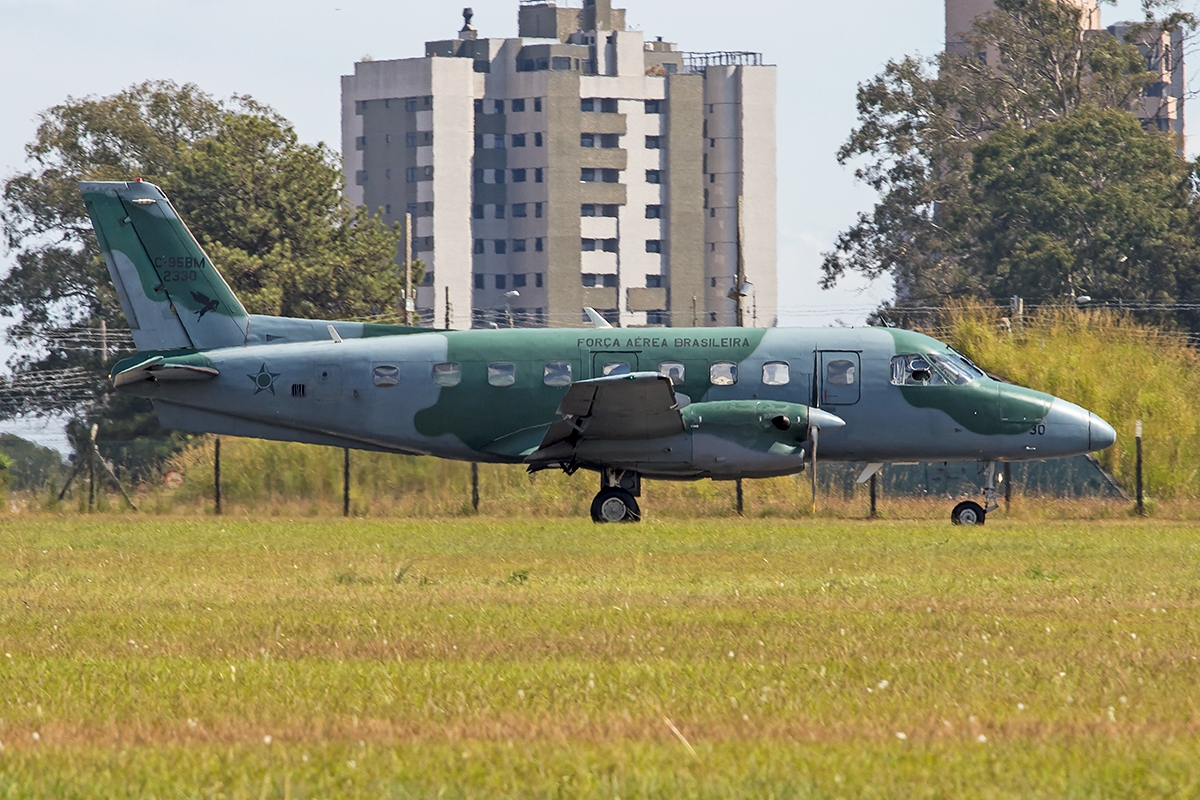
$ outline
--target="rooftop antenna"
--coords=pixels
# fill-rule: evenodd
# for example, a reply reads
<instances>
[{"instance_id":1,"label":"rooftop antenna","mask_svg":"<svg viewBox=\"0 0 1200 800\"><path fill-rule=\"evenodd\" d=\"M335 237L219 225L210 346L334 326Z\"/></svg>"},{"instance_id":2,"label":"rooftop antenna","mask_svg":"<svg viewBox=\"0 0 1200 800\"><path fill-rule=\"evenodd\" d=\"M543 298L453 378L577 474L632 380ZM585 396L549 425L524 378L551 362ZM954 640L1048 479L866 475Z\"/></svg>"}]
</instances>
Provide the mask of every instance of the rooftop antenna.
<instances>
[{"instance_id":1,"label":"rooftop antenna","mask_svg":"<svg viewBox=\"0 0 1200 800\"><path fill-rule=\"evenodd\" d=\"M463 27L459 33L459 39L475 39L477 36L477 30L471 25L474 15L472 7L465 7L462 12L464 23Z\"/></svg>"}]
</instances>

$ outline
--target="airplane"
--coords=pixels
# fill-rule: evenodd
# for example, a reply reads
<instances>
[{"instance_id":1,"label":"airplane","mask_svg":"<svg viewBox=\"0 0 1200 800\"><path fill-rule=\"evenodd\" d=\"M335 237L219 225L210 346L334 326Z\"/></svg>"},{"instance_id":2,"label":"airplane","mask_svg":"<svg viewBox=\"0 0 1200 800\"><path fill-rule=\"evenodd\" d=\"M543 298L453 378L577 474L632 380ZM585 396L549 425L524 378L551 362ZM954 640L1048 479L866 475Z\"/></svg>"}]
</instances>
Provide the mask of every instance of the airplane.
<instances>
[{"instance_id":1,"label":"airplane","mask_svg":"<svg viewBox=\"0 0 1200 800\"><path fill-rule=\"evenodd\" d=\"M953 524L982 524L998 504L997 463L1082 455L1114 444L1115 430L1099 416L1060 398L994 379L952 348L924 334L891 328L611 328L594 311L592 329L497 329L454 331L357 322L331 322L248 314L160 188L138 179L130 182L82 182L79 186L138 352L114 365L109 376L114 389L152 400L162 426L173 429L488 463L525 465L529 470L593 471L601 480L590 512L595 523L637 522L642 480L729 480L793 475L809 469L815 486L818 459L866 464L860 483L888 462L981 462L986 478L982 504L966 499L951 510Z\"/></svg>"}]
</instances>

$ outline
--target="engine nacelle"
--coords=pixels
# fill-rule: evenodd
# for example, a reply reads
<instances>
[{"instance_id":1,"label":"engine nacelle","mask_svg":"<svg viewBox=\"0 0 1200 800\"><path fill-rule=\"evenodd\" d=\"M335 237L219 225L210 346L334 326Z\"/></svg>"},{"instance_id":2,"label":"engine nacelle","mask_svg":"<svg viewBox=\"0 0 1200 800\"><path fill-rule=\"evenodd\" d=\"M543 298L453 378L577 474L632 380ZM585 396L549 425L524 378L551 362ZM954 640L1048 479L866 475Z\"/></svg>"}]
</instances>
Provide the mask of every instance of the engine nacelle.
<instances>
[{"instance_id":1,"label":"engine nacelle","mask_svg":"<svg viewBox=\"0 0 1200 800\"><path fill-rule=\"evenodd\" d=\"M584 441L578 445L577 456L582 463L602 463L665 478L710 478L765 477L792 474L802 471L811 427L836 428L845 423L832 414L800 404L766 400L734 400L693 403L680 410L686 432L669 438L625 441L602 440Z\"/></svg>"}]
</instances>

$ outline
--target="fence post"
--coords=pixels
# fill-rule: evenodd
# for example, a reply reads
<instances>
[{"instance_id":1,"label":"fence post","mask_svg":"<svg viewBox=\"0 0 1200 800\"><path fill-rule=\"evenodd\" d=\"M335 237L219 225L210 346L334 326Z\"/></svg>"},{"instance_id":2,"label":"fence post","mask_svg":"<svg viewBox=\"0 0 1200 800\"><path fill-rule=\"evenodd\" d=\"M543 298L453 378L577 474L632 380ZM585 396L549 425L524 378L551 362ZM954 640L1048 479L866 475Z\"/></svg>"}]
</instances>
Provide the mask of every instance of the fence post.
<instances>
[{"instance_id":1,"label":"fence post","mask_svg":"<svg viewBox=\"0 0 1200 800\"><path fill-rule=\"evenodd\" d=\"M1143 424L1141 420L1137 420L1135 428L1136 446L1136 507L1138 515L1144 515L1145 512L1144 503L1143 470Z\"/></svg>"},{"instance_id":2,"label":"fence post","mask_svg":"<svg viewBox=\"0 0 1200 800\"><path fill-rule=\"evenodd\" d=\"M222 515L221 470L221 439L218 435L215 439L214 460L214 487L215 515Z\"/></svg>"},{"instance_id":3,"label":"fence post","mask_svg":"<svg viewBox=\"0 0 1200 800\"><path fill-rule=\"evenodd\" d=\"M479 491L479 479L478 464L475 462L471 462L471 471L472 493L471 497L473 510L477 513L479 509L479 502L480 498Z\"/></svg>"},{"instance_id":4,"label":"fence post","mask_svg":"<svg viewBox=\"0 0 1200 800\"><path fill-rule=\"evenodd\" d=\"M344 448L343 481L343 517L350 517L350 448Z\"/></svg>"},{"instance_id":5,"label":"fence post","mask_svg":"<svg viewBox=\"0 0 1200 800\"><path fill-rule=\"evenodd\" d=\"M1004 462L1003 469L1004 494L1005 504L1005 510L1006 514L1009 512L1011 503L1011 462Z\"/></svg>"},{"instance_id":6,"label":"fence post","mask_svg":"<svg viewBox=\"0 0 1200 800\"><path fill-rule=\"evenodd\" d=\"M741 478L736 479L736 508L738 516L744 516L744 501L743 482Z\"/></svg>"},{"instance_id":7,"label":"fence post","mask_svg":"<svg viewBox=\"0 0 1200 800\"><path fill-rule=\"evenodd\" d=\"M878 470L870 476L869 482L870 514L870 519L877 519L877 480Z\"/></svg>"}]
</instances>

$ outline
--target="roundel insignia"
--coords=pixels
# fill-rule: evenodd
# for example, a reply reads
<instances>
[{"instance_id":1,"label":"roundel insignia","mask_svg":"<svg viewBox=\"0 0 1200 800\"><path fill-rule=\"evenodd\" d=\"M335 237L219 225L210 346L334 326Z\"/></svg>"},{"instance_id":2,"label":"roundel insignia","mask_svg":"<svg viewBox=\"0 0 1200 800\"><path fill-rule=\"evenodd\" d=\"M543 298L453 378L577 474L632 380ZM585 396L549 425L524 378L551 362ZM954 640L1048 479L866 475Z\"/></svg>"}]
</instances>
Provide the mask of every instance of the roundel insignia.
<instances>
[{"instance_id":1,"label":"roundel insignia","mask_svg":"<svg viewBox=\"0 0 1200 800\"><path fill-rule=\"evenodd\" d=\"M281 373L273 373L268 370L264 362L256 374L247 374L247 377L251 379L255 386L254 396L268 390L273 396L275 393L274 385Z\"/></svg>"}]
</instances>

